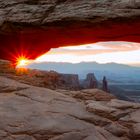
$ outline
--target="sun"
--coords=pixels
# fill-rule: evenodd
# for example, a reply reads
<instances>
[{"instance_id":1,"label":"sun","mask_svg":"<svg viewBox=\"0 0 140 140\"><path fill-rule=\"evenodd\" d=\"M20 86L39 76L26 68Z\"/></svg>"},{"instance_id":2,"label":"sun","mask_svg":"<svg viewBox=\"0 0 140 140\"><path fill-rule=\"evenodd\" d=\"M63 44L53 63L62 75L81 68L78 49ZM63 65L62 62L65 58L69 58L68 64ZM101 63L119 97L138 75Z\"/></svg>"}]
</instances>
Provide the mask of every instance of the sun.
<instances>
[{"instance_id":1,"label":"sun","mask_svg":"<svg viewBox=\"0 0 140 140\"><path fill-rule=\"evenodd\" d=\"M16 61L16 66L19 67L23 67L29 64L29 62L28 58L27 58L23 56L19 57L18 57Z\"/></svg>"}]
</instances>

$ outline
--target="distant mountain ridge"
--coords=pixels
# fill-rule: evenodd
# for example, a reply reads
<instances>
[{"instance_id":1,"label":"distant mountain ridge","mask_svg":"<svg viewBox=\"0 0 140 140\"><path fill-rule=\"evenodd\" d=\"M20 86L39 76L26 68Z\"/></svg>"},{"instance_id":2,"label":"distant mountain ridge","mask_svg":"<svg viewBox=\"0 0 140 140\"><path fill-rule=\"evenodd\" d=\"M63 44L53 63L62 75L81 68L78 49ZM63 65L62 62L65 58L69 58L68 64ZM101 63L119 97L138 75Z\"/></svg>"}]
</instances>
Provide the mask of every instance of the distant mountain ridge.
<instances>
[{"instance_id":1,"label":"distant mountain ridge","mask_svg":"<svg viewBox=\"0 0 140 140\"><path fill-rule=\"evenodd\" d=\"M123 67L128 68L140 68L137 66L132 66L125 64L121 64L113 62L100 64L100 63L95 62L97 61L89 62L83 62L85 61L77 63L63 62L42 62L38 63L40 62L36 63L36 62L30 64L29 66L32 65L47 65L45 64L49 65L47 64L54 65L59 65L60 67L60 63L62 65L75 65L73 66L80 65L91 65L102 66L106 66L104 65L109 66L119 66L125 68Z\"/></svg>"},{"instance_id":2,"label":"distant mountain ridge","mask_svg":"<svg viewBox=\"0 0 140 140\"><path fill-rule=\"evenodd\" d=\"M52 70L63 73L80 73L84 71L99 70L110 70L108 71L113 70L113 71L120 70L140 70L140 68L138 67L121 64L113 63L100 64L96 62L85 62L75 63L59 62L43 62L41 63L33 63L27 66L29 68L45 70Z\"/></svg>"}]
</instances>

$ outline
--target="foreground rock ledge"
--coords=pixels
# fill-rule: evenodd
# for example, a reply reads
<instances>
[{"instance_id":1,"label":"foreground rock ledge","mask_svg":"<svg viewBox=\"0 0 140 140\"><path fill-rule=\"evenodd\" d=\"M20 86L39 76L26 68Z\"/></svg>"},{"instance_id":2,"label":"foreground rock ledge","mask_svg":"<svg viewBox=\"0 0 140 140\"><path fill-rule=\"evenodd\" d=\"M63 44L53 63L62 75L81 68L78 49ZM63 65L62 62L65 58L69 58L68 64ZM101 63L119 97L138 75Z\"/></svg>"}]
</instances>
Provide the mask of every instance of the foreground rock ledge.
<instances>
[{"instance_id":1,"label":"foreground rock ledge","mask_svg":"<svg viewBox=\"0 0 140 140\"><path fill-rule=\"evenodd\" d=\"M115 99L111 96L104 92L96 89L85 90L79 91L72 91L62 90L54 91L46 88L42 88L28 85L20 83L16 81L0 76L0 139L3 140L68 140L72 140L70 139L79 140L132 140L136 140L140 139L140 117L140 104L132 103ZM100 91L103 95L101 101L97 96L101 97ZM81 95L81 99L77 94ZM86 96L84 99L84 95Z\"/></svg>"}]
</instances>

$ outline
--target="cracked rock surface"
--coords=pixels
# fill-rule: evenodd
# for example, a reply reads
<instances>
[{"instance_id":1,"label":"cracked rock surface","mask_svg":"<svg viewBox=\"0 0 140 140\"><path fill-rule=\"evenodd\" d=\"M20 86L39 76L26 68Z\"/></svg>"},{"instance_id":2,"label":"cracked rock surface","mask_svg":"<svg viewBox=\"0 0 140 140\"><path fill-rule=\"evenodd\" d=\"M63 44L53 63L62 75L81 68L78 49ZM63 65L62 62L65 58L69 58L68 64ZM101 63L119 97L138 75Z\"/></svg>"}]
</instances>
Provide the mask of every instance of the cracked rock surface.
<instances>
[{"instance_id":1,"label":"cracked rock surface","mask_svg":"<svg viewBox=\"0 0 140 140\"><path fill-rule=\"evenodd\" d=\"M131 140L138 140L140 137L140 124L140 104L132 103L115 99L116 98L102 91L95 89L76 91L60 90L56 91L41 87L37 87L21 83L3 76L0 76L0 140L72 140L70 139L79 140ZM100 101L97 95L101 92L103 95ZM78 93L82 97L86 96L89 98L82 98L75 96ZM92 98L95 96L97 98ZM92 94L89 96L87 95ZM101 97L101 95L98 96Z\"/></svg>"}]
</instances>

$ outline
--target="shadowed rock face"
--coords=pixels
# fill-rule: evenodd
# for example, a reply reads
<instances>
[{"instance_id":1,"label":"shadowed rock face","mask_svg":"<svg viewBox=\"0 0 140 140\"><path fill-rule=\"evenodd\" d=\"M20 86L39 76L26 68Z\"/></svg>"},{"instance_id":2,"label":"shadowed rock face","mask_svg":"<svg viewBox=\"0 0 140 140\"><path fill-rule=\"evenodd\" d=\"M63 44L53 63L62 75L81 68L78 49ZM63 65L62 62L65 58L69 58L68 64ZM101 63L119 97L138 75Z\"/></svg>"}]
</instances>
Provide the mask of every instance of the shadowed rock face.
<instances>
[{"instance_id":1,"label":"shadowed rock face","mask_svg":"<svg viewBox=\"0 0 140 140\"><path fill-rule=\"evenodd\" d=\"M0 51L0 58L10 60L14 60L14 56L23 53L29 57L29 58L33 59L46 52L51 48L62 46L73 45L78 45L87 43L91 43L99 41L127 41L140 42L140 1L138 0L95 0L97 1L89 0L75 0L77 1L69 0L11 0L0 0L0 11L1 15L0 20L0 40L1 44Z\"/></svg>"}]
</instances>

